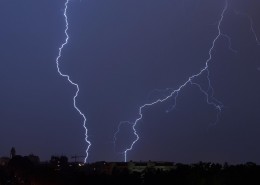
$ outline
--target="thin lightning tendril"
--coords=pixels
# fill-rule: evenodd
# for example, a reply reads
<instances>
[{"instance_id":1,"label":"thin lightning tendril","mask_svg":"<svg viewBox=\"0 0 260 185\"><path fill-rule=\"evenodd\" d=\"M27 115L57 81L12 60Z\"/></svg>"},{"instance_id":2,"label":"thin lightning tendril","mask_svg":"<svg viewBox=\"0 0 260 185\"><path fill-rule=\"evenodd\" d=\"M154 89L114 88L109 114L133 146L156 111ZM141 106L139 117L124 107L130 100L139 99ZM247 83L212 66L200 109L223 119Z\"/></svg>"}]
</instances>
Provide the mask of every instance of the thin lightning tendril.
<instances>
[{"instance_id":1,"label":"thin lightning tendril","mask_svg":"<svg viewBox=\"0 0 260 185\"><path fill-rule=\"evenodd\" d=\"M260 42L256 33L255 29L254 28L254 24L251 16L250 16L246 13L242 13L235 10L235 13L238 14L245 16L246 16L250 23L250 28L252 33L253 33L255 40L258 46L259 45L260 47Z\"/></svg>"},{"instance_id":2,"label":"thin lightning tendril","mask_svg":"<svg viewBox=\"0 0 260 185\"><path fill-rule=\"evenodd\" d=\"M253 22L251 18L252 17L248 17L250 18L251 30L255 37L255 41L258 43L256 44L260 46L260 42L255 31L253 26Z\"/></svg>"},{"instance_id":3,"label":"thin lightning tendril","mask_svg":"<svg viewBox=\"0 0 260 185\"><path fill-rule=\"evenodd\" d=\"M212 45L209 50L208 55L209 53L209 58L206 60L204 68L201 69L198 73L193 75L189 77L187 81L182 84L178 89L172 90L170 94L164 98L160 98L150 103L145 104L140 107L139 108L139 116L134 122L126 121L120 122L118 129L114 136L114 145L116 142L116 137L118 133L120 130L121 125L126 123L128 124L132 124L132 128L135 136L136 136L136 138L128 148L123 152L124 156L124 160L126 163L127 159L127 153L132 150L135 143L139 140L139 136L135 127L136 127L137 123L143 118L142 110L146 108L154 105L158 103L162 103L166 101L171 98L174 98L175 103L174 101L173 109L176 105L176 101L180 91L189 84L192 85L197 86L201 92L205 95L207 103L213 106L217 111L217 118L215 123L214 124L217 122L223 106L224 105L213 96L214 92L212 87L211 84L210 77L210 73L208 64L212 59L212 52L215 47L215 44L218 39L222 36L228 39L229 42L230 43L230 37L222 33L220 28L224 17L224 15L228 7L228 0L225 0L225 5L221 13L221 15L217 25L218 32L217 36L213 39L212 44ZM202 75L204 73L206 73L208 82L208 89L206 90L203 89L200 84L193 82L194 79ZM235 52L236 51L231 48L231 43L230 45L229 43L229 48L233 51Z\"/></svg>"},{"instance_id":4,"label":"thin lightning tendril","mask_svg":"<svg viewBox=\"0 0 260 185\"><path fill-rule=\"evenodd\" d=\"M231 39L227 34L220 34L227 39L229 43L229 48L232 52L237 53L237 51L236 50L232 48Z\"/></svg>"},{"instance_id":5,"label":"thin lightning tendril","mask_svg":"<svg viewBox=\"0 0 260 185\"><path fill-rule=\"evenodd\" d=\"M86 117L77 106L76 103L76 99L79 93L79 85L71 80L70 76L66 74L62 73L59 66L60 66L59 62L62 55L62 53L61 55L63 49L68 43L69 37L68 32L69 26L67 14L68 4L70 0L66 0L65 5L64 13L63 13L66 25L64 33L65 33L66 37L65 41L62 44L59 48L59 52L57 57L56 60L57 70L60 75L61 76L66 78L69 82L70 83L74 86L75 86L77 90L73 98L73 103L74 107L77 111L82 117L84 121L83 122L83 126L85 130L85 141L86 141L88 145L86 151L86 156L84 160L84 162L85 164L88 157L88 152L91 145L91 143L88 139L88 130L86 126Z\"/></svg>"},{"instance_id":6,"label":"thin lightning tendril","mask_svg":"<svg viewBox=\"0 0 260 185\"><path fill-rule=\"evenodd\" d=\"M253 21L251 17L248 15L246 15L248 18L250 22L250 27L253 34L255 38L255 40L258 46L259 45L260 47L260 42L254 29Z\"/></svg>"}]
</instances>

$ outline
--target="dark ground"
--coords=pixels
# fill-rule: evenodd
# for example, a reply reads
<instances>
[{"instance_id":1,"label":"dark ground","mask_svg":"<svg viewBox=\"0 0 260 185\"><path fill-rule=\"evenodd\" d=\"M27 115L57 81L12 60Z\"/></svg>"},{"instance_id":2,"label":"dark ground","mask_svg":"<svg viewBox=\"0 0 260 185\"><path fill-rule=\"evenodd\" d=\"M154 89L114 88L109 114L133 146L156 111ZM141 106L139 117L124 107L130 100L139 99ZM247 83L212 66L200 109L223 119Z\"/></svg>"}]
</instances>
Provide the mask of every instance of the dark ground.
<instances>
[{"instance_id":1,"label":"dark ground","mask_svg":"<svg viewBox=\"0 0 260 185\"><path fill-rule=\"evenodd\" d=\"M82 166L78 163L69 163L67 157L59 157L61 158L52 157L48 163L40 163L36 161L32 161L25 157L17 156L12 159L4 166L0 166L0 185L69 185L93 185L108 184L121 185L125 184L138 185L164 184L181 185L260 185L260 166L254 163L250 162L244 164L230 165L228 163L222 164L198 162L200 163L190 164L172 163L174 168L167 171L159 170L154 168L148 167L141 172L131 172L126 168L121 167L128 163L120 163L120 165L116 166L108 173L101 169L107 166L100 167L99 163L86 164ZM104 162L103 164L109 164Z\"/></svg>"}]
</instances>

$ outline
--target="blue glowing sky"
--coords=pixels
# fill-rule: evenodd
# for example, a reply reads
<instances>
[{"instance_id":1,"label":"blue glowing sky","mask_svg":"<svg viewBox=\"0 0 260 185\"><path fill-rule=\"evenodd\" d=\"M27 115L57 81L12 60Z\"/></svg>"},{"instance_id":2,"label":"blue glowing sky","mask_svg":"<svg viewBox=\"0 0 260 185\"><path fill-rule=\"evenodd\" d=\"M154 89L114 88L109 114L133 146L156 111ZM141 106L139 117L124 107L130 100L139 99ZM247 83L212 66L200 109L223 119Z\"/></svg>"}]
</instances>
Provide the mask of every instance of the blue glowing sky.
<instances>
[{"instance_id":1,"label":"blue glowing sky","mask_svg":"<svg viewBox=\"0 0 260 185\"><path fill-rule=\"evenodd\" d=\"M88 158L89 162L104 160L111 161L124 161L124 156L118 153L124 151L135 138L129 125L124 125L117 137L116 147L114 147L114 134L117 130L120 121L134 121L138 116L139 107L165 95L169 91L158 91L168 88L177 89L192 75L198 73L205 65L212 42L218 33L217 25L226 0L166 0L162 1L150 0L110 0L70 0L67 13L69 25L69 42L63 50L60 65L63 72L70 75L72 80L80 85L80 90L77 105L87 118L88 138L92 143ZM222 36L216 42L212 54L212 59L209 65L211 84L214 89L214 97L224 104L217 125L209 126L216 121L216 109L207 103L205 97L197 87L189 85L182 90L177 99L175 110L165 113L174 103L174 99L148 108L143 111L143 118L136 127L140 138L128 156L128 160L158 160L190 163L200 161L226 162L234 163L252 161L260 164L260 84L260 47L258 37L260 38L260 2L255 0L229 0L227 10L221 24L221 31L230 37L231 45L226 37ZM0 0L0 67L0 156L8 156L12 145L16 148L18 154L25 155L32 153L39 155L42 160L49 160L51 155L84 155L87 145L84 139L85 130L82 125L82 118L73 107L73 98L76 89L58 74L55 61L58 54L58 49L65 39L65 23L63 14L65 0L46 0L42 1L28 0ZM206 88L206 76L203 75L195 80Z\"/></svg>"}]
</instances>

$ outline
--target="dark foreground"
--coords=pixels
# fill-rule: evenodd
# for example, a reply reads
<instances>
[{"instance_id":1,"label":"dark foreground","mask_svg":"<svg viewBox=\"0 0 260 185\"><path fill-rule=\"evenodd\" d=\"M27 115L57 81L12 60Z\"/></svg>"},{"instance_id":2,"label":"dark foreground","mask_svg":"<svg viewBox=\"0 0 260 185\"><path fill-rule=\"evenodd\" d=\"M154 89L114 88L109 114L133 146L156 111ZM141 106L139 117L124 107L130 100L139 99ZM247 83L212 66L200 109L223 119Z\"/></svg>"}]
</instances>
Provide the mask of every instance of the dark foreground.
<instances>
[{"instance_id":1,"label":"dark foreground","mask_svg":"<svg viewBox=\"0 0 260 185\"><path fill-rule=\"evenodd\" d=\"M239 165L234 165L210 163L204 163L202 162L188 165L184 164L149 162L110 163L100 162L90 164L70 163L66 160L62 160L62 158L53 158L49 163L36 163L23 157L17 157L10 160L7 164L0 166L0 185L84 185L103 185L107 184L120 185L147 185L156 184L161 185L165 184L174 185L252 185L260 185L260 166L250 162Z\"/></svg>"}]
</instances>

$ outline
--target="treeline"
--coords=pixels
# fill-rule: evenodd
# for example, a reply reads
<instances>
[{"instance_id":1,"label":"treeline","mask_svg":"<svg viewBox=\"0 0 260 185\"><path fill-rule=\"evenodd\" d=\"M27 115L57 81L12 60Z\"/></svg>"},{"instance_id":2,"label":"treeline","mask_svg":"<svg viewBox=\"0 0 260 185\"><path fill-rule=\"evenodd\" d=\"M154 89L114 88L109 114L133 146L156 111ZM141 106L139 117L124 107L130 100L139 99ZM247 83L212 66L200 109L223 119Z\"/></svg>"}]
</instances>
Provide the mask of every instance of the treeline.
<instances>
[{"instance_id":1,"label":"treeline","mask_svg":"<svg viewBox=\"0 0 260 185\"><path fill-rule=\"evenodd\" d=\"M24 157L18 156L12 158L6 166L0 166L0 185L79 185L103 185L107 184L120 185L162 185L166 184L173 185L260 185L260 166L250 162L244 164L236 165L209 163L184 164L176 163L171 170L166 170L151 168L148 167L141 172L130 172L127 168L121 169L123 168L118 169L115 167L110 174L102 173L99 171L95 171L95 165L90 165L90 164L82 166L76 163L69 163L66 159L58 160L56 158L52 158L49 163L41 164L43 163L36 163ZM61 163L56 161L64 161Z\"/></svg>"}]
</instances>

